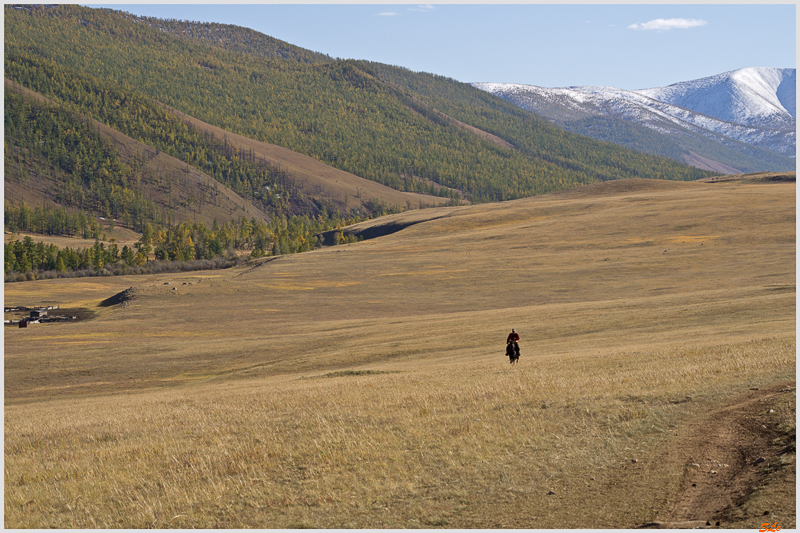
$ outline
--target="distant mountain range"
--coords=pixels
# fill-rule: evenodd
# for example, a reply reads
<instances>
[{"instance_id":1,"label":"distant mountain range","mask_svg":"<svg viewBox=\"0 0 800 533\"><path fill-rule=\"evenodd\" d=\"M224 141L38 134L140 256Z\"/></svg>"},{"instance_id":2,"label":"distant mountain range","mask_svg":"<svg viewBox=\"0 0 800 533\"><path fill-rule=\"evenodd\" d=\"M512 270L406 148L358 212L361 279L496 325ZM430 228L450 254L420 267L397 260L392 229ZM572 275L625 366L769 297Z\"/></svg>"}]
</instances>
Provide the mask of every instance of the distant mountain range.
<instances>
[{"instance_id":1,"label":"distant mountain range","mask_svg":"<svg viewBox=\"0 0 800 533\"><path fill-rule=\"evenodd\" d=\"M568 130L635 149L664 156L702 168L725 173L748 172L763 170L794 170L796 153L796 68L744 68L697 80L678 83L666 87L631 91L609 87L590 86L554 88L504 83L472 83L477 87L543 117Z\"/></svg>"}]
</instances>

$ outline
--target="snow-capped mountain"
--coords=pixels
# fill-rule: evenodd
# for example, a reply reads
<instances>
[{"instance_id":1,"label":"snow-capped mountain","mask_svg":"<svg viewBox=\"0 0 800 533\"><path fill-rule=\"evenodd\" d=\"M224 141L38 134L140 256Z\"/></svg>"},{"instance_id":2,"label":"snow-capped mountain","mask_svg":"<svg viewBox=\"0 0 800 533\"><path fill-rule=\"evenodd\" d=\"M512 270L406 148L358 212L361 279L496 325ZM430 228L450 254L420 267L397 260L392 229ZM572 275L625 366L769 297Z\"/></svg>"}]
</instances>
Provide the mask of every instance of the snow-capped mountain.
<instances>
[{"instance_id":1,"label":"snow-capped mountain","mask_svg":"<svg viewBox=\"0 0 800 533\"><path fill-rule=\"evenodd\" d=\"M700 167L725 172L769 170L794 170L796 147L796 69L766 68L745 68L702 79L674 84L667 87L631 91L609 87L587 86L559 88L546 88L527 85L499 83L472 83L476 87L501 97L521 107L551 120L566 129L619 144L668 156Z\"/></svg>"},{"instance_id":2,"label":"snow-capped mountain","mask_svg":"<svg viewBox=\"0 0 800 533\"><path fill-rule=\"evenodd\" d=\"M796 111L795 97L796 93L796 69L762 68L746 68L694 81L678 83L667 87L641 90L635 92L659 101L690 109L699 113L734 123L772 129L795 129Z\"/></svg>"}]
</instances>

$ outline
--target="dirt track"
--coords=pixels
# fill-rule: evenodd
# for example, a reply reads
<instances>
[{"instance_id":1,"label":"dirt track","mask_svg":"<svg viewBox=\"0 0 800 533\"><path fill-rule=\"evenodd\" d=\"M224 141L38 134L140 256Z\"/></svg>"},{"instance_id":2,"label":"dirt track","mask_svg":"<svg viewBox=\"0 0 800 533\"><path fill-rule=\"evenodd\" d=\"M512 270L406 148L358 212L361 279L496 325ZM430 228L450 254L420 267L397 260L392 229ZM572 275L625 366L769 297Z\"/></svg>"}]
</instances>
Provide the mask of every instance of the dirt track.
<instances>
[{"instance_id":1,"label":"dirt track","mask_svg":"<svg viewBox=\"0 0 800 533\"><path fill-rule=\"evenodd\" d=\"M749 519L738 510L753 494L755 490L766 483L765 474L779 469L785 462L781 456L791 456L791 471L794 476L795 437L780 428L778 423L769 421L773 402L788 394L795 395L795 383L776 386L767 390L754 390L732 405L708 413L689 424L677 437L661 459L671 456L672 461L686 461L678 493L667 504L665 520L642 525L647 528L667 528L730 527L733 520ZM757 528L762 522L772 522L768 508L762 516L749 517ZM796 523L795 514L779 521L780 528L794 528Z\"/></svg>"}]
</instances>

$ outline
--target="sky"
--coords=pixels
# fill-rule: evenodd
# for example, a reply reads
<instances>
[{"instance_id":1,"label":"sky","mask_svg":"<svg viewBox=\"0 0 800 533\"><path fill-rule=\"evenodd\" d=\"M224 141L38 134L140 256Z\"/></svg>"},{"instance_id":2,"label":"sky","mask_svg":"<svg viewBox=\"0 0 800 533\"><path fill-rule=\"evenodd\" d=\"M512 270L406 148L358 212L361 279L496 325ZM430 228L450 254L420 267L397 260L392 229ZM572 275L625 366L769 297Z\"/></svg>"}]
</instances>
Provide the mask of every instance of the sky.
<instances>
[{"instance_id":1,"label":"sky","mask_svg":"<svg viewBox=\"0 0 800 533\"><path fill-rule=\"evenodd\" d=\"M631 90L660 87L747 67L796 68L796 4L522 4L218 4L190 3L186 4L84 4L90 7L108 7L139 15L244 26L297 46L337 58L368 60L441 75L465 82L517 83L547 87L598 85Z\"/></svg>"}]
</instances>

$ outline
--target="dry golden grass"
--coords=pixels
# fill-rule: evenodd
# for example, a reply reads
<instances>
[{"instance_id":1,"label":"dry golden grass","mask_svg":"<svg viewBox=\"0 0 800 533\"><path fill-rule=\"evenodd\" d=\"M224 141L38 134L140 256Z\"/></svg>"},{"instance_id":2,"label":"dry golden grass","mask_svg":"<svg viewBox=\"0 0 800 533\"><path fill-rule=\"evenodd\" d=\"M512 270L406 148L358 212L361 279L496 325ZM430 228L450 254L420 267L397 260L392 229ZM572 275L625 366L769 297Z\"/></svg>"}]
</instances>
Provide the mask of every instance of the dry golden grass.
<instances>
[{"instance_id":1,"label":"dry golden grass","mask_svg":"<svg viewBox=\"0 0 800 533\"><path fill-rule=\"evenodd\" d=\"M13 421L6 417L6 524L18 527L419 527L444 525L454 527L620 527L645 522L675 486L683 466L647 480L648 493L632 495L617 478L619 462L646 459L682 418L696 415L696 404L712 404L730 388L790 379L794 347L789 340L771 339L738 345L585 358L540 357L514 369L489 360L462 366L429 361L394 373L330 377L246 380L156 392L16 406Z\"/></svg>"},{"instance_id":2,"label":"dry golden grass","mask_svg":"<svg viewBox=\"0 0 800 533\"><path fill-rule=\"evenodd\" d=\"M665 455L664 450L690 421L707 415L753 389L793 384L795 376L795 188L793 183L661 183L642 180L593 186L562 194L499 204L424 211L429 220L380 239L272 259L226 271L142 277L51 280L6 285L5 302L26 305L49 302L97 311L95 320L5 330L5 527L582 527L630 527L658 519L673 501L689 459L685 453ZM514 368L503 355L503 340L512 326L522 334L522 359ZM98 308L97 303L131 286L135 297L124 306ZM794 522L793 503L781 503L775 519L784 529ZM744 510L739 525L755 517Z\"/></svg>"}]
</instances>

